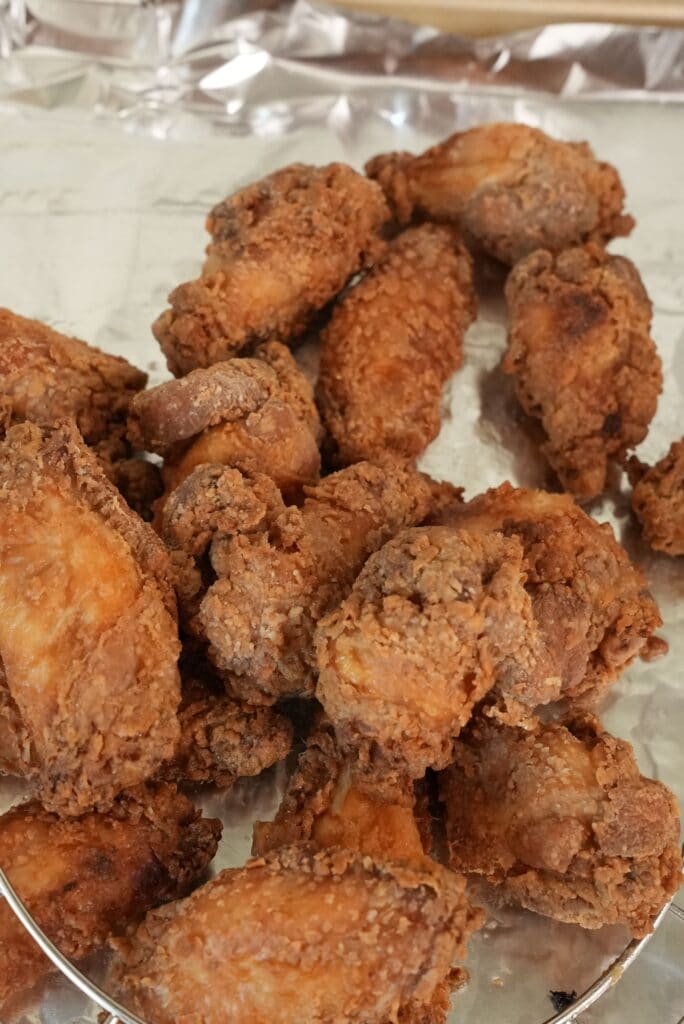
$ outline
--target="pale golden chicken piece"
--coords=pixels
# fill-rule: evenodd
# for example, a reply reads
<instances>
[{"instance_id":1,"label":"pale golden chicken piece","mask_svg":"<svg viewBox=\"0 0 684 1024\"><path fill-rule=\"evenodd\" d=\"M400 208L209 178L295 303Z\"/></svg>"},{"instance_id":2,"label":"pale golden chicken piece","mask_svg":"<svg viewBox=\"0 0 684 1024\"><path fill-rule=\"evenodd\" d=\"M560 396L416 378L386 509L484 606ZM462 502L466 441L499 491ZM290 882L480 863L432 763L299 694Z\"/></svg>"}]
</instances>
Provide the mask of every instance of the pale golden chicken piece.
<instances>
[{"instance_id":1,"label":"pale golden chicken piece","mask_svg":"<svg viewBox=\"0 0 684 1024\"><path fill-rule=\"evenodd\" d=\"M632 508L643 528L644 537L653 549L673 556L684 555L684 439L673 442L667 454L653 467L646 466L633 456L627 465L630 481L633 485Z\"/></svg>"},{"instance_id":2,"label":"pale golden chicken piece","mask_svg":"<svg viewBox=\"0 0 684 1024\"><path fill-rule=\"evenodd\" d=\"M321 168L294 163L241 190L214 208L206 221L211 240L200 279L179 285L169 296L171 307L153 324L153 332L165 353L170 371L177 377L195 368L222 361L259 342L268 340L287 341L303 334L315 316L360 269L371 264L384 249L379 232L390 215L380 187L343 164L334 163Z\"/></svg>"},{"instance_id":3,"label":"pale golden chicken piece","mask_svg":"<svg viewBox=\"0 0 684 1024\"><path fill-rule=\"evenodd\" d=\"M513 488L508 482L463 504L459 502L442 509L435 520L458 529L486 533L497 530L520 541L523 547L523 566L538 632L546 651L547 675L509 680L499 689L531 707L565 698L591 705L599 701L619 675L639 654L646 654L654 632L663 623L641 568L633 564L607 524L600 524L584 512L568 495Z\"/></svg>"},{"instance_id":4,"label":"pale golden chicken piece","mask_svg":"<svg viewBox=\"0 0 684 1024\"><path fill-rule=\"evenodd\" d=\"M321 339L321 362L316 394L323 418L334 443L337 461L346 464L390 454L406 458L416 458L439 432L443 384L462 365L464 333L475 317L477 303L473 285L472 260L455 232L446 226L426 225L404 232L391 243L387 256L339 301Z\"/></svg>"},{"instance_id":5,"label":"pale golden chicken piece","mask_svg":"<svg viewBox=\"0 0 684 1024\"><path fill-rule=\"evenodd\" d=\"M147 910L164 901L184 895L200 880L216 851L221 829L219 820L204 819L172 785L159 784L140 787L117 800L107 815L91 813L79 819L61 820L35 802L19 805L0 817L0 863L14 889L40 927L68 959L79 960L105 945L109 936L142 919ZM0 1009L23 1005L35 985L46 975L56 971L4 901L0 901Z\"/></svg>"},{"instance_id":6,"label":"pale golden chicken piece","mask_svg":"<svg viewBox=\"0 0 684 1024\"><path fill-rule=\"evenodd\" d=\"M643 441L655 412L662 387L662 367L650 331L652 307L637 270L630 261L593 245L554 254L539 250L514 267L505 286L510 318L508 349L501 368L514 377L517 396L525 412L539 421L547 438L541 449L565 489L579 499L588 500L604 491L610 461L621 461L627 450Z\"/></svg>"},{"instance_id":7,"label":"pale golden chicken piece","mask_svg":"<svg viewBox=\"0 0 684 1024\"><path fill-rule=\"evenodd\" d=\"M463 943L464 880L437 866L432 871L387 863L375 864L371 858L340 849L328 851L301 845L282 848L237 870L227 870L185 900L151 912L130 940L117 942L119 955L113 966L111 982L117 995L130 1009L156 1024L175 1024L200 1018L203 1024L335 1024L380 1024L395 1019L399 1008L413 997L426 1003Z\"/></svg>"},{"instance_id":8,"label":"pale golden chicken piece","mask_svg":"<svg viewBox=\"0 0 684 1024\"><path fill-rule=\"evenodd\" d=\"M407 153L394 153L377 156L366 165L367 174L381 185L398 222L406 223L415 215L456 224L469 241L505 263L511 264L539 247L557 251L588 240L604 241L630 232L635 221L623 213L624 191L619 175L612 165L597 161L588 143L571 143L554 140L539 129L520 124L496 123L481 125L453 135L418 156Z\"/></svg>"},{"instance_id":9,"label":"pale golden chicken piece","mask_svg":"<svg viewBox=\"0 0 684 1024\"><path fill-rule=\"evenodd\" d=\"M0 736L9 741L0 758L3 770L26 775L46 808L74 815L91 808L106 809L120 792L152 776L162 762L172 756L180 732L176 714L180 693L177 663L179 648L171 568L165 549L153 531L134 514L106 478L95 456L84 445L75 426L65 423L50 429L27 423L11 428L0 448L0 696Z\"/></svg>"},{"instance_id":10,"label":"pale golden chicken piece","mask_svg":"<svg viewBox=\"0 0 684 1024\"><path fill-rule=\"evenodd\" d=\"M665 786L640 775L630 745L607 734L594 717L587 716L545 726L538 722L535 729L517 729L483 717L473 722L456 744L456 762L441 778L452 867L481 877L492 886L496 897L559 920L591 928L620 923L629 928L635 938L648 934L658 911L676 891L681 881L678 808L675 798Z\"/></svg>"}]
</instances>

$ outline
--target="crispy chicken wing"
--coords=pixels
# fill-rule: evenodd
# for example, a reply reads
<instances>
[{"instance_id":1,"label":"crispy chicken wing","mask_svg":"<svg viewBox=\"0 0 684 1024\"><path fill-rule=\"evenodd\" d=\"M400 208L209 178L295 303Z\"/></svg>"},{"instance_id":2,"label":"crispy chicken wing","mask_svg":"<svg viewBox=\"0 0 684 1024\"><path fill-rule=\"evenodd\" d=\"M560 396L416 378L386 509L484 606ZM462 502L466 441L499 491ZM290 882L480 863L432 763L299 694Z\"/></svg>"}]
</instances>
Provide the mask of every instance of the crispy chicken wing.
<instances>
[{"instance_id":1,"label":"crispy chicken wing","mask_svg":"<svg viewBox=\"0 0 684 1024\"><path fill-rule=\"evenodd\" d=\"M177 708L180 694L177 661L179 650L171 569L165 549L152 530L131 512L106 478L95 456L85 447L74 425L66 424L44 429L28 423L11 428L0 448L0 700L1 733L15 736L1 757L3 768L29 776L46 808L73 815L94 807L104 810L121 791L149 778L172 753L178 738Z\"/></svg>"},{"instance_id":2,"label":"crispy chicken wing","mask_svg":"<svg viewBox=\"0 0 684 1024\"><path fill-rule=\"evenodd\" d=\"M625 924L636 938L648 933L657 912L678 887L681 880L678 808L674 796L664 785L640 776L630 745L605 733L596 719L589 716L524 731L483 718L473 722L456 744L456 762L441 779L452 867L481 876L497 889L499 897L556 919L595 929L609 923Z\"/></svg>"},{"instance_id":3,"label":"crispy chicken wing","mask_svg":"<svg viewBox=\"0 0 684 1024\"><path fill-rule=\"evenodd\" d=\"M471 259L454 231L445 226L426 225L404 232L391 245L386 257L340 300L321 339L321 360L317 394L324 421L335 443L337 459L346 464L388 453L407 458L418 456L439 431L442 389L446 379L462 365L463 334L476 315Z\"/></svg>"},{"instance_id":4,"label":"crispy chicken wing","mask_svg":"<svg viewBox=\"0 0 684 1024\"><path fill-rule=\"evenodd\" d=\"M633 510L643 527L644 536L652 548L673 556L684 555L684 439L673 443L665 457L652 467L647 467L634 457L628 463L628 474L633 485L632 504Z\"/></svg>"},{"instance_id":5,"label":"crispy chicken wing","mask_svg":"<svg viewBox=\"0 0 684 1024\"><path fill-rule=\"evenodd\" d=\"M227 359L254 343L270 339L284 341L303 334L318 310L325 306L355 273L372 262L384 249L378 231L390 215L380 188L341 163L320 168L294 163L243 189L212 209L206 224L212 239L200 279L176 287L169 297L171 307L153 324L153 331L164 352L171 372L179 376L193 369Z\"/></svg>"},{"instance_id":6,"label":"crispy chicken wing","mask_svg":"<svg viewBox=\"0 0 684 1024\"><path fill-rule=\"evenodd\" d=\"M463 880L441 868L428 871L404 865L375 864L371 858L343 850L317 851L307 846L290 846L251 861L242 869L225 871L186 900L150 913L131 940L118 942L119 956L113 967L112 981L124 1004L157 1024L176 1024L201 1018L203 1024L217 1024L228 1019L234 1024L376 1024L395 1019L398 1008L412 998L427 1001L462 945L464 911Z\"/></svg>"},{"instance_id":7,"label":"crispy chicken wing","mask_svg":"<svg viewBox=\"0 0 684 1024\"><path fill-rule=\"evenodd\" d=\"M116 801L108 815L91 813L79 819L61 820L34 801L15 807L0 818L0 865L41 929L68 958L79 960L104 945L110 934L123 932L129 924L141 920L147 910L163 901L185 895L201 877L216 851L221 829L220 821L203 819L186 798L176 793L174 786L159 784L140 787ZM55 970L6 904L0 900L0 1009L15 1001L12 997L25 999L30 989L45 975Z\"/></svg>"},{"instance_id":8,"label":"crispy chicken wing","mask_svg":"<svg viewBox=\"0 0 684 1024\"><path fill-rule=\"evenodd\" d=\"M418 156L402 152L377 156L366 165L368 175L380 183L399 223L407 223L415 213L435 220L455 223L467 238L501 261L511 264L539 247L555 251L589 240L603 241L631 232L633 219L623 214L624 191L618 173L610 164L598 162L588 144L555 141L539 129L520 124L496 123L480 125L452 136Z\"/></svg>"},{"instance_id":9,"label":"crispy chicken wing","mask_svg":"<svg viewBox=\"0 0 684 1024\"><path fill-rule=\"evenodd\" d=\"M654 415L662 385L661 363L650 334L651 304L635 266L624 257L611 255L594 245L565 251L557 255L539 250L515 266L507 281L506 294L510 315L508 350L503 362L504 371L514 376L517 395L525 413L539 420L548 439L541 449L566 490L579 499L590 499L604 491L609 463L643 440Z\"/></svg>"}]
</instances>

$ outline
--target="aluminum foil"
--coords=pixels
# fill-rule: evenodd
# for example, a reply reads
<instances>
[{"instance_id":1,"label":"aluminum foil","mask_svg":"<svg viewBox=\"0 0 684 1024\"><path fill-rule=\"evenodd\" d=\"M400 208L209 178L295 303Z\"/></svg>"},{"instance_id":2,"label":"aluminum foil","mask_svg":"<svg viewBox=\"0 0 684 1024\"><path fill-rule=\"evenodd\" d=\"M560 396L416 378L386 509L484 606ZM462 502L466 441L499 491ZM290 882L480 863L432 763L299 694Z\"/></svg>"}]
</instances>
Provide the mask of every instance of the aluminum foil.
<instances>
[{"instance_id":1,"label":"aluminum foil","mask_svg":"<svg viewBox=\"0 0 684 1024\"><path fill-rule=\"evenodd\" d=\"M563 139L584 139L621 170L638 227L613 247L636 261L654 303L654 332L664 364L665 387L656 418L639 454L654 461L684 430L684 188L680 179L684 152L684 32L599 25L556 25L506 38L470 41L395 22L297 3L281 12L254 10L256 4L213 0L151 5L132 2L48 0L0 0L0 117L3 131L0 188L0 303L123 355L149 371L153 385L168 375L149 328L173 285L196 275L203 254L203 215L217 199L288 162L344 160L360 168L370 155L393 148L419 151L449 133L488 120L516 120L537 126ZM626 943L620 928L590 933L523 912L497 913L470 946L471 983L455 997L452 1019L471 1024L539 1024L554 1013L548 991L581 992ZM425 471L465 486L469 496L506 478L523 485L544 485L547 477L499 364L506 338L500 289L492 287L466 340L466 363L445 389L443 430L421 460ZM684 560L655 555L644 546L630 517L626 482L616 478L609 493L590 510L610 522L631 553L644 567L662 610L671 653L663 661L632 666L614 689L602 715L609 729L633 743L643 773L662 779L684 799ZM670 911L660 931L622 982L581 1018L584 1024L677 1024L684 1013L684 917ZM197 800L224 821L225 832L215 869L242 863L248 854L252 820L273 814L287 774L281 765L258 780L240 783L229 795L202 791ZM95 1020L96 1012L60 978L48 984L20 1024L65 1024ZM20 783L0 779L0 811L22 795ZM104 965L97 958L87 966L97 980ZM308 366L315 364L315 351L299 351Z\"/></svg>"}]
</instances>

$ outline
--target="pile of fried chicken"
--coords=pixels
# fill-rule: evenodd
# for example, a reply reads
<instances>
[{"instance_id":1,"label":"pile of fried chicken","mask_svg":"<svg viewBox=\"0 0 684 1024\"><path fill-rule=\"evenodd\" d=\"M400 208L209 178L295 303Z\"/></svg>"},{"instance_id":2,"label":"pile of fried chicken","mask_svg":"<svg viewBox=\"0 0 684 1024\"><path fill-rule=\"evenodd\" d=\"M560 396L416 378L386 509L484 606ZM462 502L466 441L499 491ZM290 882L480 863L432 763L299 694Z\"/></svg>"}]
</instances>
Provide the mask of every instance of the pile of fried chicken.
<instances>
[{"instance_id":1,"label":"pile of fried chicken","mask_svg":"<svg viewBox=\"0 0 684 1024\"><path fill-rule=\"evenodd\" d=\"M595 713L601 701L632 660L664 653L659 612L644 576L613 534L578 505L604 492L611 467L625 466L646 540L659 552L684 555L684 439L653 469L633 456L654 415L663 373L650 331L651 305L635 266L604 246L631 228L619 175L582 143L564 143L522 124L487 124L457 134L422 154L392 153L371 159L365 176L342 164L286 167L217 204L206 221L211 240L199 278L176 287L153 328L174 379L146 390L146 376L122 359L4 309L0 320L0 772L25 778L32 797L0 817L0 864L38 924L71 960L111 946L109 990L150 1024L438 1024L445 1021L470 936L486 919L480 905L512 904L587 929L615 923L642 937L681 881L678 807L667 787L640 774L630 744L606 733ZM502 369L513 376L522 410L537 423L556 487L545 492L502 485L465 501L462 487L425 477L414 463L439 430L442 387L464 361L464 334L477 315L474 266L493 259L506 266L509 333ZM255 825L252 860L206 881L222 830L191 803L199 785L227 787L282 760L291 751L292 773L275 820ZM51 966L4 904L0 906L0 1008L4 1019L34 996ZM320 370L314 391L291 349L306 334L320 340ZM308 734L294 739L293 720L308 720Z\"/></svg>"}]
</instances>

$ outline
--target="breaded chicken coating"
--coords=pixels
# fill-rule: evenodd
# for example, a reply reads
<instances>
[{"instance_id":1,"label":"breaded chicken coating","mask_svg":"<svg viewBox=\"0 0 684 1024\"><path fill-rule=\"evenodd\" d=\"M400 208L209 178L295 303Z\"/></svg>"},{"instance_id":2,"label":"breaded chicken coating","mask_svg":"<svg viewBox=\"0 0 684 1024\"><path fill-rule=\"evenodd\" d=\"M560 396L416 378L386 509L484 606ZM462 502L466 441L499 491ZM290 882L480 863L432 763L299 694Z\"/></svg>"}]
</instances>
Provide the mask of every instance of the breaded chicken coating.
<instances>
[{"instance_id":1,"label":"breaded chicken coating","mask_svg":"<svg viewBox=\"0 0 684 1024\"><path fill-rule=\"evenodd\" d=\"M316 636L319 676L316 692L344 749L356 750L371 763L385 764L420 779L428 767L443 768L451 762L454 739L469 719L477 702L485 696L501 675L518 665L522 672L537 672L534 623L530 600L524 589L521 542L495 533L479 534L437 526L403 530L368 560L346 600L319 623Z\"/></svg>"},{"instance_id":2,"label":"breaded chicken coating","mask_svg":"<svg viewBox=\"0 0 684 1024\"><path fill-rule=\"evenodd\" d=\"M275 485L265 476L248 477L221 467L206 466L196 469L169 498L164 509L162 533L177 568L181 604L190 632L207 639L209 657L232 693L252 703L272 703L279 697L296 693L310 694L313 690L315 667L312 639L316 622L345 596L368 556L403 527L423 520L432 506L433 487L426 477L399 464L360 463L322 479L317 486L305 488L306 498L301 508L285 507Z\"/></svg>"},{"instance_id":3,"label":"breaded chicken coating","mask_svg":"<svg viewBox=\"0 0 684 1024\"><path fill-rule=\"evenodd\" d=\"M35 802L21 804L0 817L0 863L13 887L39 926L68 959L79 960L105 945L109 936L142 919L146 911L164 901L185 895L203 874L216 851L221 829L220 821L202 818L189 801L168 784L142 786L117 800L107 815L91 813L79 819L61 820ZM0 900L0 1008L25 1000L31 989L44 976L56 970L4 902Z\"/></svg>"},{"instance_id":4,"label":"breaded chicken coating","mask_svg":"<svg viewBox=\"0 0 684 1024\"><path fill-rule=\"evenodd\" d=\"M643 528L644 537L653 549L673 556L684 555L684 437L681 441L673 442L666 456L653 467L646 466L634 457L628 462L628 473L633 486L632 507Z\"/></svg>"},{"instance_id":5,"label":"breaded chicken coating","mask_svg":"<svg viewBox=\"0 0 684 1024\"><path fill-rule=\"evenodd\" d=\"M646 652L649 641L662 621L641 569L632 563L608 524L600 524L581 510L568 495L514 488L506 483L467 502L442 511L437 520L458 529L486 533L494 529L519 540L523 547L523 566L538 632L545 646L549 669L547 676L509 681L502 691L530 706L568 698L588 704L596 703L635 657Z\"/></svg>"},{"instance_id":6,"label":"breaded chicken coating","mask_svg":"<svg viewBox=\"0 0 684 1024\"><path fill-rule=\"evenodd\" d=\"M681 881L678 808L674 796L663 784L640 776L630 745L607 734L596 719L590 716L525 731L483 718L474 721L457 743L455 764L442 775L441 789L446 811L451 864L455 869L484 877L502 900L519 904L538 913L587 928L619 923L627 926L636 938L647 934L658 911L675 892Z\"/></svg>"},{"instance_id":7,"label":"breaded chicken coating","mask_svg":"<svg viewBox=\"0 0 684 1024\"><path fill-rule=\"evenodd\" d=\"M28 776L45 807L63 814L77 814L92 808L106 809L120 792L152 776L162 762L172 756L180 732L176 714L180 693L177 663L179 648L171 567L165 549L155 533L134 514L106 478L95 456L85 447L73 423L45 429L28 423L11 428L0 448L0 700L0 734L10 734L10 748L0 756L3 769Z\"/></svg>"},{"instance_id":8,"label":"breaded chicken coating","mask_svg":"<svg viewBox=\"0 0 684 1024\"><path fill-rule=\"evenodd\" d=\"M377 156L366 165L368 175L380 183L399 223L406 223L415 215L456 224L468 241L509 265L540 247L556 251L590 240L602 242L631 231L634 219L623 214L624 190L617 171L609 164L597 161L588 143L569 143L552 139L541 130L521 124L496 123L477 126L455 134L418 156L403 152Z\"/></svg>"},{"instance_id":9,"label":"breaded chicken coating","mask_svg":"<svg viewBox=\"0 0 684 1024\"><path fill-rule=\"evenodd\" d=\"M476 308L471 258L454 231L446 226L426 225L406 231L392 242L386 257L340 300L321 339L321 358L317 397L324 421L333 440L338 460L345 464L390 454L406 458L417 457L439 432L442 389L446 380L463 362L463 335L475 316Z\"/></svg>"},{"instance_id":10,"label":"breaded chicken coating","mask_svg":"<svg viewBox=\"0 0 684 1024\"><path fill-rule=\"evenodd\" d=\"M662 387L662 367L650 331L652 307L635 266L624 257L611 255L594 245L565 251L555 256L547 251L537 251L514 267L505 286L510 318L508 349L501 368L514 377L517 396L525 412L539 421L548 439L541 450L558 476L564 488L580 500L590 499L604 491L609 464L644 439L655 412Z\"/></svg>"},{"instance_id":11,"label":"breaded chicken coating","mask_svg":"<svg viewBox=\"0 0 684 1024\"><path fill-rule=\"evenodd\" d=\"M195 1018L213 1024L230 1020L232 1024L380 1024L395 1019L400 1007L413 998L426 1003L462 945L463 880L440 868L431 871L388 863L375 864L371 858L345 850L318 851L305 845L287 847L251 861L243 869L227 870L185 900L151 912L130 940L116 942L120 953L112 968L111 984L128 1008L157 1024L174 1024Z\"/></svg>"},{"instance_id":12,"label":"breaded chicken coating","mask_svg":"<svg viewBox=\"0 0 684 1024\"><path fill-rule=\"evenodd\" d=\"M212 238L200 279L179 285L169 296L170 308L157 319L152 329L167 358L169 368L175 376L230 358L249 346L268 340L286 341L303 334L315 316L361 268L372 264L384 247L378 232L390 215L380 188L344 164L335 163L322 167L292 164L235 193L211 210L206 227Z\"/></svg>"}]
</instances>

